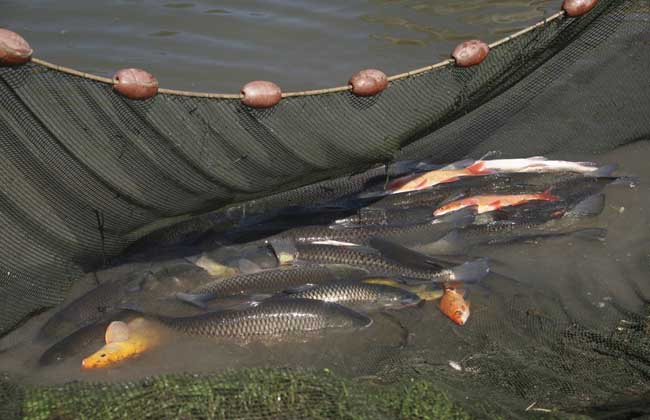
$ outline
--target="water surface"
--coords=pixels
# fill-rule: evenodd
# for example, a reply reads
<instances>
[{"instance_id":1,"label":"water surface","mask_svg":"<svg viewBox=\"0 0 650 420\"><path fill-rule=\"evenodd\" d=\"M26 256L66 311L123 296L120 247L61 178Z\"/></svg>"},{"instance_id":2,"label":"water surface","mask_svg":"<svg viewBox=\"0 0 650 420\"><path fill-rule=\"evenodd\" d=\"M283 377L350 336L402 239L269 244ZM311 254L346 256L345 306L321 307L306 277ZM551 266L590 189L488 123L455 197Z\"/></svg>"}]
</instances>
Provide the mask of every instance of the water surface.
<instances>
[{"instance_id":1,"label":"water surface","mask_svg":"<svg viewBox=\"0 0 650 420\"><path fill-rule=\"evenodd\" d=\"M345 84L351 75L364 68L380 68L388 74L396 74L433 63L448 57L456 44L470 38L480 38L490 42L538 21L558 11L560 0L376 0L351 2L342 0L202 1L170 1L130 0L95 2L76 0L0 0L0 27L6 27L22 34L35 50L35 56L58 64L109 77L120 67L141 67L155 74L163 87L189 90L234 93L247 81L260 79L276 81L285 91L321 88Z\"/></svg>"}]
</instances>

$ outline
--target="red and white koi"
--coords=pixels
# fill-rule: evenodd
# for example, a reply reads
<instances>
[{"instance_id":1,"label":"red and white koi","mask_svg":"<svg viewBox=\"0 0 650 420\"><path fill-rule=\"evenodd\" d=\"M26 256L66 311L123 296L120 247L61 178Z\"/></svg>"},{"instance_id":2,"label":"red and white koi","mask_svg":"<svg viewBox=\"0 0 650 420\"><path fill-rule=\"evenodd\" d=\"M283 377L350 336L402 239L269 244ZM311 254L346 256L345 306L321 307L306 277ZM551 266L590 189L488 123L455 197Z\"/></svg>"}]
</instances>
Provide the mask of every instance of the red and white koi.
<instances>
[{"instance_id":1,"label":"red and white koi","mask_svg":"<svg viewBox=\"0 0 650 420\"><path fill-rule=\"evenodd\" d=\"M479 195L455 200L441 206L432 213L436 216L440 216L470 206L476 206L476 210L478 214L487 212L497 210L503 207L514 206L526 203L530 201L538 200L543 201L556 201L561 198L554 195L548 190L542 193L526 194L494 195Z\"/></svg>"},{"instance_id":2,"label":"red and white koi","mask_svg":"<svg viewBox=\"0 0 650 420\"><path fill-rule=\"evenodd\" d=\"M464 177L481 176L498 173L522 173L571 172L586 174L596 173L600 169L594 162L578 162L555 160L547 160L546 158L537 156L523 159L498 159L492 160L462 161L451 164L442 168L421 174L404 176L396 179L387 185L387 193L399 193L419 190L431 187L443 183L454 182Z\"/></svg>"}]
</instances>

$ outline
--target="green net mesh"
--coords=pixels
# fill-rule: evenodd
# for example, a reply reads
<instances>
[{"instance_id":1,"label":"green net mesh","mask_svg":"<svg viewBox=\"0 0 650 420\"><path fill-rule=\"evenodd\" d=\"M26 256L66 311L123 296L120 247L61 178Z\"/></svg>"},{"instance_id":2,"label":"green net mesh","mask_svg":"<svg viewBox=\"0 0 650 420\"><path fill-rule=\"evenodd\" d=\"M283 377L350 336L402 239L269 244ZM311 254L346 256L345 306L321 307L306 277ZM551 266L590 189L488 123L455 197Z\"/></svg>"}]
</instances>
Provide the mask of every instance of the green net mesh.
<instances>
[{"instance_id":1,"label":"green net mesh","mask_svg":"<svg viewBox=\"0 0 650 420\"><path fill-rule=\"evenodd\" d=\"M347 175L391 159L432 157L441 163L498 150L503 157L602 152L637 142L639 154L648 153L644 140L650 140L650 85L648 81L650 9L649 1L600 1L595 9L580 18L561 17L494 48L485 62L469 69L447 66L396 80L382 94L365 99L346 92L285 98L278 106L264 110L247 109L239 101L160 94L146 101L130 101L112 93L110 86L34 64L0 69L0 333L7 333L33 314L62 301L74 280L103 263L146 234L149 244L173 244L176 239L221 225L247 206L225 207L252 198L249 208L260 213L281 205L305 203L353 187L359 179ZM597 313L560 288L541 289L499 278L489 283L494 292L480 295L481 315L461 331L445 324L421 326L440 330L447 339L437 340L428 330L418 332L428 338L416 345L382 350L368 356L362 378L352 379L322 370L258 369L199 375L168 375L121 384L74 383L58 386L24 385L18 377L6 375L0 380L0 418L57 418L451 418L544 415L632 417L649 414L650 342L649 284L643 278L623 276L636 309L613 306ZM580 277L580 267L564 267L566 276ZM640 249L647 249L648 238L639 237ZM631 260L646 259L642 251Z\"/></svg>"}]
</instances>

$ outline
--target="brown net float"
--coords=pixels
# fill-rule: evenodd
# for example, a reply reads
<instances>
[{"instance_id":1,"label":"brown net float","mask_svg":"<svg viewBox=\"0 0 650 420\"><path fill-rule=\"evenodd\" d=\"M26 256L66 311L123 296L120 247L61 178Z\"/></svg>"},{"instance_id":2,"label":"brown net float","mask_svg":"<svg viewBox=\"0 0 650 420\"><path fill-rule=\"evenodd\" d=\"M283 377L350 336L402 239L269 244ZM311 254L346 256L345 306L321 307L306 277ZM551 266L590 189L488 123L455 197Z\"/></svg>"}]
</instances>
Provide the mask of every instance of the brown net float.
<instances>
[{"instance_id":1,"label":"brown net float","mask_svg":"<svg viewBox=\"0 0 650 420\"><path fill-rule=\"evenodd\" d=\"M128 68L117 71L113 77L113 89L122 95L131 99L147 99L155 96L158 91L158 81L153 75L144 70L135 68Z\"/></svg>"},{"instance_id":2,"label":"brown net float","mask_svg":"<svg viewBox=\"0 0 650 420\"><path fill-rule=\"evenodd\" d=\"M279 103L282 97L282 92L279 86L273 82L257 80L258 81L252 81L244 85L241 90L242 98L242 102L246 105L255 108L266 108L271 107Z\"/></svg>"},{"instance_id":3,"label":"brown net float","mask_svg":"<svg viewBox=\"0 0 650 420\"><path fill-rule=\"evenodd\" d=\"M562 5L562 9L566 12L567 15L573 17L580 16L590 11L596 4L598 0L564 0Z\"/></svg>"},{"instance_id":4,"label":"brown net float","mask_svg":"<svg viewBox=\"0 0 650 420\"><path fill-rule=\"evenodd\" d=\"M28 62L31 58L33 50L24 38L12 31L0 28L0 64L5 65L18 65Z\"/></svg>"},{"instance_id":5,"label":"brown net float","mask_svg":"<svg viewBox=\"0 0 650 420\"><path fill-rule=\"evenodd\" d=\"M467 67L476 65L482 62L487 56L489 52L489 47L485 42L478 40L470 40L462 43L457 46L452 53L452 56L458 66Z\"/></svg>"},{"instance_id":6,"label":"brown net float","mask_svg":"<svg viewBox=\"0 0 650 420\"><path fill-rule=\"evenodd\" d=\"M388 79L385 73L376 69L365 69L355 74L348 82L352 87L352 91L355 95L362 96L372 96L377 94L384 90L388 85Z\"/></svg>"}]
</instances>

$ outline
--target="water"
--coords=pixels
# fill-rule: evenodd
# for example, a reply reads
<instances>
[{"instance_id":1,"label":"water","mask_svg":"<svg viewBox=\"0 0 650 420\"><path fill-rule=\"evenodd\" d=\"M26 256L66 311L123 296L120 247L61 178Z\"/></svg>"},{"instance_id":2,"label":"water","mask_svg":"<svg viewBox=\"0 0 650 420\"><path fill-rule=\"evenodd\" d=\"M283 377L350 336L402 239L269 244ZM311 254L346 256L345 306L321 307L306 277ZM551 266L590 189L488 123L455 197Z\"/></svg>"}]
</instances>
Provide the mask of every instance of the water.
<instances>
[{"instance_id":1,"label":"water","mask_svg":"<svg viewBox=\"0 0 650 420\"><path fill-rule=\"evenodd\" d=\"M457 375L449 362L461 363L465 373L483 370L485 375L476 377L476 383L506 374L500 365L489 365L490 358L502 357L502 351L492 346L505 346L515 352L528 347L554 345L567 339L566 332L575 323L608 336L614 331L625 331L631 318L625 312L640 313L643 309L642 297L650 295L650 286L647 281L650 193L650 171L644 158L650 150L648 143L636 143L597 157L599 163L618 162L621 166L620 173L639 176L639 182L633 185L611 185L606 188L606 207L602 214L592 221L593 225L608 228L606 241L586 240L573 235L504 245L488 245L470 250L472 255L489 257L494 272L479 284L468 288L473 311L467 324L461 327L454 324L441 313L435 301L385 314L373 313L373 326L359 332L345 332L305 339L277 340L244 344L212 339L190 338L181 334L173 334L165 344L137 358L108 369L92 371L80 369L81 359L99 348L97 343L60 363L40 368L36 361L48 344L34 340L39 328L59 307L35 317L0 341L0 370L12 373L27 383L58 383L74 380L95 380L118 381L166 372L219 372L231 368L256 367L299 367L331 370L345 376L366 378L381 374L383 380L391 380L407 372L399 364L402 359L409 369L416 363L422 363L447 375ZM76 284L70 299L94 287L97 282L109 281L134 271L151 269L152 264L139 262L91 274ZM199 309L168 299L157 299L168 295L176 286L164 283L146 309L173 315L188 315L200 313ZM191 278L181 278L180 288L192 288ZM398 366L398 373L381 370L394 365ZM553 348L550 354L563 355L561 348ZM566 156L578 160L586 156Z\"/></svg>"},{"instance_id":2,"label":"water","mask_svg":"<svg viewBox=\"0 0 650 420\"><path fill-rule=\"evenodd\" d=\"M391 75L434 63L446 58L460 41L475 38L493 41L555 13L559 7L558 0L376 0L352 2L342 0L324 1L275 0L271 1L163 1L141 0L101 2L89 2L78 0L44 1L1 0L0 27L6 27L22 34L35 50L35 56L65 66L108 77L121 67L139 67L155 74L163 87L187 90L234 93L247 81L259 79L275 81L286 91L314 89L342 85L356 72L364 68L378 68Z\"/></svg>"}]
</instances>

